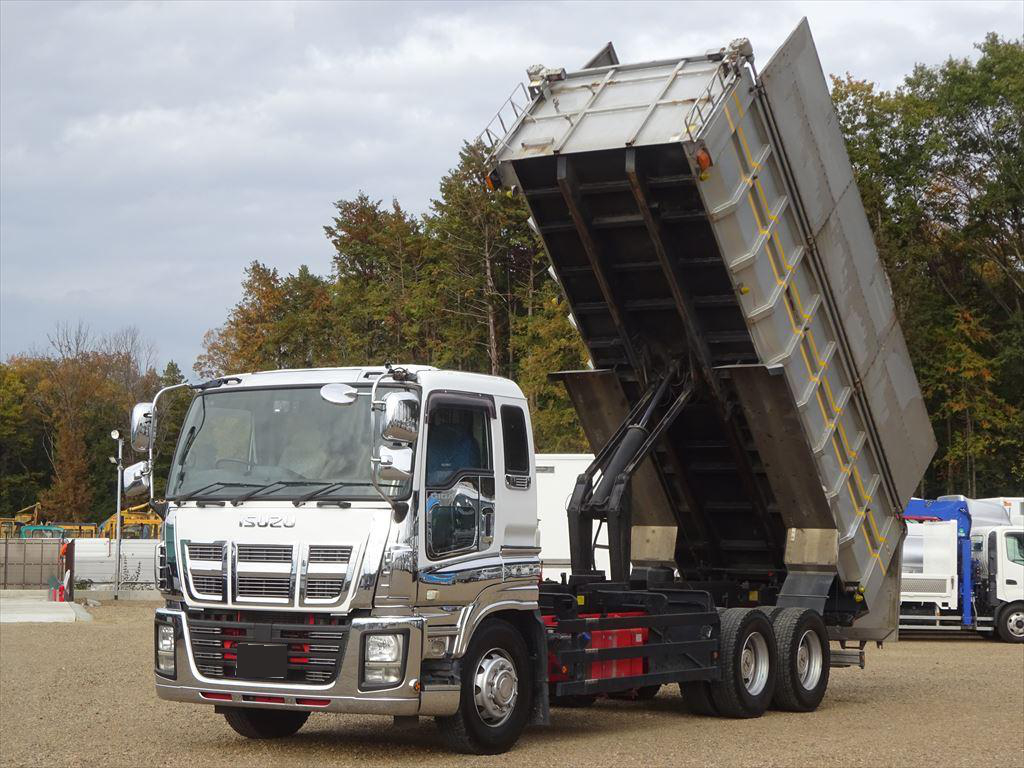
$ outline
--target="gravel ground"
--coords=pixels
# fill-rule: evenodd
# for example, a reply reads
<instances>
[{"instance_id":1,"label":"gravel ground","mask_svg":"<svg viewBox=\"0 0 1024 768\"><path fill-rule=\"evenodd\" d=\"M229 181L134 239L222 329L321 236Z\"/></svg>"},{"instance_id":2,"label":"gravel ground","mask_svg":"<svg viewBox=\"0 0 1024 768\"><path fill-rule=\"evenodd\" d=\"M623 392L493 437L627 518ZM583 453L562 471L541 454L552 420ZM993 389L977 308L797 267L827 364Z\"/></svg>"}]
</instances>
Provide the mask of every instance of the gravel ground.
<instances>
[{"instance_id":1,"label":"gravel ground","mask_svg":"<svg viewBox=\"0 0 1024 768\"><path fill-rule=\"evenodd\" d=\"M94 623L0 625L0 766L184 766L389 765L644 766L727 766L738 765L821 766L1024 766L1024 648L978 639L903 641L880 650L869 648L867 670L834 669L829 692L817 713L799 714L771 712L757 720L737 721L693 717L684 712L675 687L668 687L652 702L602 701L589 710L554 710L552 726L530 728L513 751L505 755L478 759L446 753L429 719L409 728L395 729L388 718L314 714L296 738L275 742L254 742L238 737L210 707L158 701L152 684L152 604L121 604L93 609Z\"/></svg>"}]
</instances>

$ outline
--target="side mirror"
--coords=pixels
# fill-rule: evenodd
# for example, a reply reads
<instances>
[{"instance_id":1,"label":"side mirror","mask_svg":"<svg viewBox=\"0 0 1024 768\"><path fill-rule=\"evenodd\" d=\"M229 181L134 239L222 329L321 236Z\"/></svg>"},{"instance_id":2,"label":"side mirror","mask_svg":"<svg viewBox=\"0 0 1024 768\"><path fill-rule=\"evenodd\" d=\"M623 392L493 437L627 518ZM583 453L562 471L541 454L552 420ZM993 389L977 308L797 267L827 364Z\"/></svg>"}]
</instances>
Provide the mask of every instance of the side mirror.
<instances>
[{"instance_id":1,"label":"side mirror","mask_svg":"<svg viewBox=\"0 0 1024 768\"><path fill-rule=\"evenodd\" d=\"M130 438L131 446L136 452L145 453L149 450L153 440L152 427L154 406L152 402L137 403L133 408L131 415Z\"/></svg>"},{"instance_id":2,"label":"side mirror","mask_svg":"<svg viewBox=\"0 0 1024 768\"><path fill-rule=\"evenodd\" d=\"M416 441L418 434L419 401L413 394L406 392L393 392L386 395L383 399L383 425L381 429L381 437L388 441L411 444Z\"/></svg>"},{"instance_id":3,"label":"side mirror","mask_svg":"<svg viewBox=\"0 0 1024 768\"><path fill-rule=\"evenodd\" d=\"M377 462L377 474L380 482L393 482L400 483L409 481L412 476L413 451L411 447L392 448L387 446L381 446L379 458Z\"/></svg>"},{"instance_id":4,"label":"side mirror","mask_svg":"<svg viewBox=\"0 0 1024 768\"><path fill-rule=\"evenodd\" d=\"M126 497L136 497L148 493L150 485L150 469L147 461L141 461L127 467L123 470L124 474L123 481L123 492Z\"/></svg>"},{"instance_id":5,"label":"side mirror","mask_svg":"<svg viewBox=\"0 0 1024 768\"><path fill-rule=\"evenodd\" d=\"M330 383L320 387L320 395L326 401L338 405L349 405L356 401L358 394L358 389L342 383Z\"/></svg>"}]
</instances>

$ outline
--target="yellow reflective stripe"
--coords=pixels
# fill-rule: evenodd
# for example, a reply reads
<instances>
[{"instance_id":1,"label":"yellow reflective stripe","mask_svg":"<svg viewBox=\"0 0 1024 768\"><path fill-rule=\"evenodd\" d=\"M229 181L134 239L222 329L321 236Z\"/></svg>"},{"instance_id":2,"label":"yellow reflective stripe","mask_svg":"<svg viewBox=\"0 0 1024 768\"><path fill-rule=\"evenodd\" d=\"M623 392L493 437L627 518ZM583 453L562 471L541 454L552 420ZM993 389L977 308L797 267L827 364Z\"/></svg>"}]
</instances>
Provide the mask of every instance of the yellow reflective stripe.
<instances>
[{"instance_id":1,"label":"yellow reflective stripe","mask_svg":"<svg viewBox=\"0 0 1024 768\"><path fill-rule=\"evenodd\" d=\"M759 196L761 200L767 216L771 221L775 221L777 217L771 213L771 209L769 205L759 178L754 180L759 193Z\"/></svg>"},{"instance_id":2,"label":"yellow reflective stripe","mask_svg":"<svg viewBox=\"0 0 1024 768\"><path fill-rule=\"evenodd\" d=\"M764 228L751 192L748 188L747 196L748 202L757 223L759 234L767 234L768 230Z\"/></svg>"},{"instance_id":3,"label":"yellow reflective stripe","mask_svg":"<svg viewBox=\"0 0 1024 768\"><path fill-rule=\"evenodd\" d=\"M798 344L810 381L815 384L815 396L822 414L825 429L833 433L830 438L856 516L861 519L860 529L863 533L869 555L876 561L884 576L886 569L879 552L873 547L871 533L880 544L884 542L870 507L871 497L867 494L856 462L857 454L853 451L841 420L842 411L837 404L826 374L828 362L822 359L809 324L812 316L805 311L797 284L781 277L776 259L781 263L787 278L794 268L789 262L776 227L771 226L779 218L772 214L762 183L752 173L762 166L755 161L739 120L745 115L736 90L732 94L738 115L735 121L727 104L722 104L732 134L739 139L740 147L736 147L740 179L748 188L747 199L758 229L758 235L769 235L765 242L765 251L777 286L784 286L783 302L793 333L801 338ZM755 187L768 223L767 229L751 192ZM818 368L816 374L803 342L805 338ZM797 325L794 310L802 317L802 322ZM857 499L857 490L864 501L862 506ZM751 169L750 176L743 172L744 166ZM829 408L835 416L830 419ZM827 397L829 409L824 405Z\"/></svg>"},{"instance_id":4,"label":"yellow reflective stripe","mask_svg":"<svg viewBox=\"0 0 1024 768\"><path fill-rule=\"evenodd\" d=\"M752 170L760 169L760 164L754 160L741 125L736 125L736 134L739 138L747 158L748 163Z\"/></svg>"},{"instance_id":5,"label":"yellow reflective stripe","mask_svg":"<svg viewBox=\"0 0 1024 768\"><path fill-rule=\"evenodd\" d=\"M885 538L881 536L880 531L875 520L870 506L866 506L868 520L870 521L872 530L876 540L881 544L885 542Z\"/></svg>"},{"instance_id":6,"label":"yellow reflective stripe","mask_svg":"<svg viewBox=\"0 0 1024 768\"><path fill-rule=\"evenodd\" d=\"M727 105L723 105L732 132L738 136L747 159L749 167L753 170L760 168L760 164L754 161L753 157L743 131L742 126L738 123L744 115L744 110L739 100L737 91L734 89L732 94L737 110L737 121L734 122L730 113Z\"/></svg>"},{"instance_id":7,"label":"yellow reflective stripe","mask_svg":"<svg viewBox=\"0 0 1024 768\"><path fill-rule=\"evenodd\" d=\"M825 410L825 407L820 394L820 389L816 388L815 392L817 401L821 410L824 421L824 425L826 430L830 430L831 426L829 418Z\"/></svg>"},{"instance_id":8,"label":"yellow reflective stripe","mask_svg":"<svg viewBox=\"0 0 1024 768\"><path fill-rule=\"evenodd\" d=\"M738 113L739 117L743 117L744 111L742 105L738 97L738 89L734 89L732 94Z\"/></svg>"}]
</instances>

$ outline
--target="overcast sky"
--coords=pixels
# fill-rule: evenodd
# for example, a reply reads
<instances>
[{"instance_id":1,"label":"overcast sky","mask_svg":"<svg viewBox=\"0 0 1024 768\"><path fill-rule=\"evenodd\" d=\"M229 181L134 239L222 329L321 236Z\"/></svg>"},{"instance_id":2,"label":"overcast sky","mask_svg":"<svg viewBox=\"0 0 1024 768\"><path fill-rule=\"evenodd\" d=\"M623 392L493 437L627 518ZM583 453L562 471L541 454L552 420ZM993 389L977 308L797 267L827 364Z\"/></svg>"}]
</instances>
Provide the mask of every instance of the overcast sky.
<instances>
[{"instance_id":1,"label":"overcast sky","mask_svg":"<svg viewBox=\"0 0 1024 768\"><path fill-rule=\"evenodd\" d=\"M374 198L397 198L414 213L426 210L441 175L454 164L461 141L477 134L531 63L577 68L610 39L624 62L705 52L746 35L762 65L804 14L808 17L826 73L849 73L893 88L914 65L967 56L988 31L1019 38L1024 26L1024 2L923 3L645 3L379 4L33 2L0 1L0 357L44 346L55 322L84 320L100 334L133 323L156 345L161 363L172 357L189 372L206 330L221 323L238 297L242 269L255 258L290 273L303 262L326 274L332 252L320 228L331 219L332 202L364 190Z\"/></svg>"}]
</instances>

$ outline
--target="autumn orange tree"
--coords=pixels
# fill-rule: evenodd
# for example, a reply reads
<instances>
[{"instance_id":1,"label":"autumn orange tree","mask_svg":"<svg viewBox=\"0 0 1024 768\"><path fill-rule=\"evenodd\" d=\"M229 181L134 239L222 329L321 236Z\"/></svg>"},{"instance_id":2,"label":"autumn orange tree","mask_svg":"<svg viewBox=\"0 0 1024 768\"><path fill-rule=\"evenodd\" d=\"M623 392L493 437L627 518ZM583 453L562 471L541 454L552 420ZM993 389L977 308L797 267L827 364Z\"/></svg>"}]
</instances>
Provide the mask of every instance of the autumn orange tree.
<instances>
[{"instance_id":1,"label":"autumn orange tree","mask_svg":"<svg viewBox=\"0 0 1024 768\"><path fill-rule=\"evenodd\" d=\"M46 520L98 520L112 513L117 477L108 459L116 448L109 434L114 427L127 436L129 412L133 403L151 396L161 381L153 365L153 350L136 329L130 327L106 336L94 336L84 324L57 326L49 336L49 347L43 352L11 357L0 368L4 391L0 402L0 515L40 501ZM133 459L129 450L125 460Z\"/></svg>"},{"instance_id":2,"label":"autumn orange tree","mask_svg":"<svg viewBox=\"0 0 1024 768\"><path fill-rule=\"evenodd\" d=\"M468 143L460 153L459 162L440 182L439 193L425 216L416 219L394 201L388 207L364 194L335 203L335 216L323 231L335 250L332 275L320 279L303 266L285 278L258 262L248 266L242 296L223 326L208 333L195 370L202 375L301 365L360 365L405 361L506 376L519 380L533 409L537 445L543 450L586 450L586 443L563 388L547 380L547 371L579 367L587 361L581 341L568 321L568 308L549 274L541 243L528 224L529 212L521 197L490 191L484 182L484 148Z\"/></svg>"}]
</instances>

